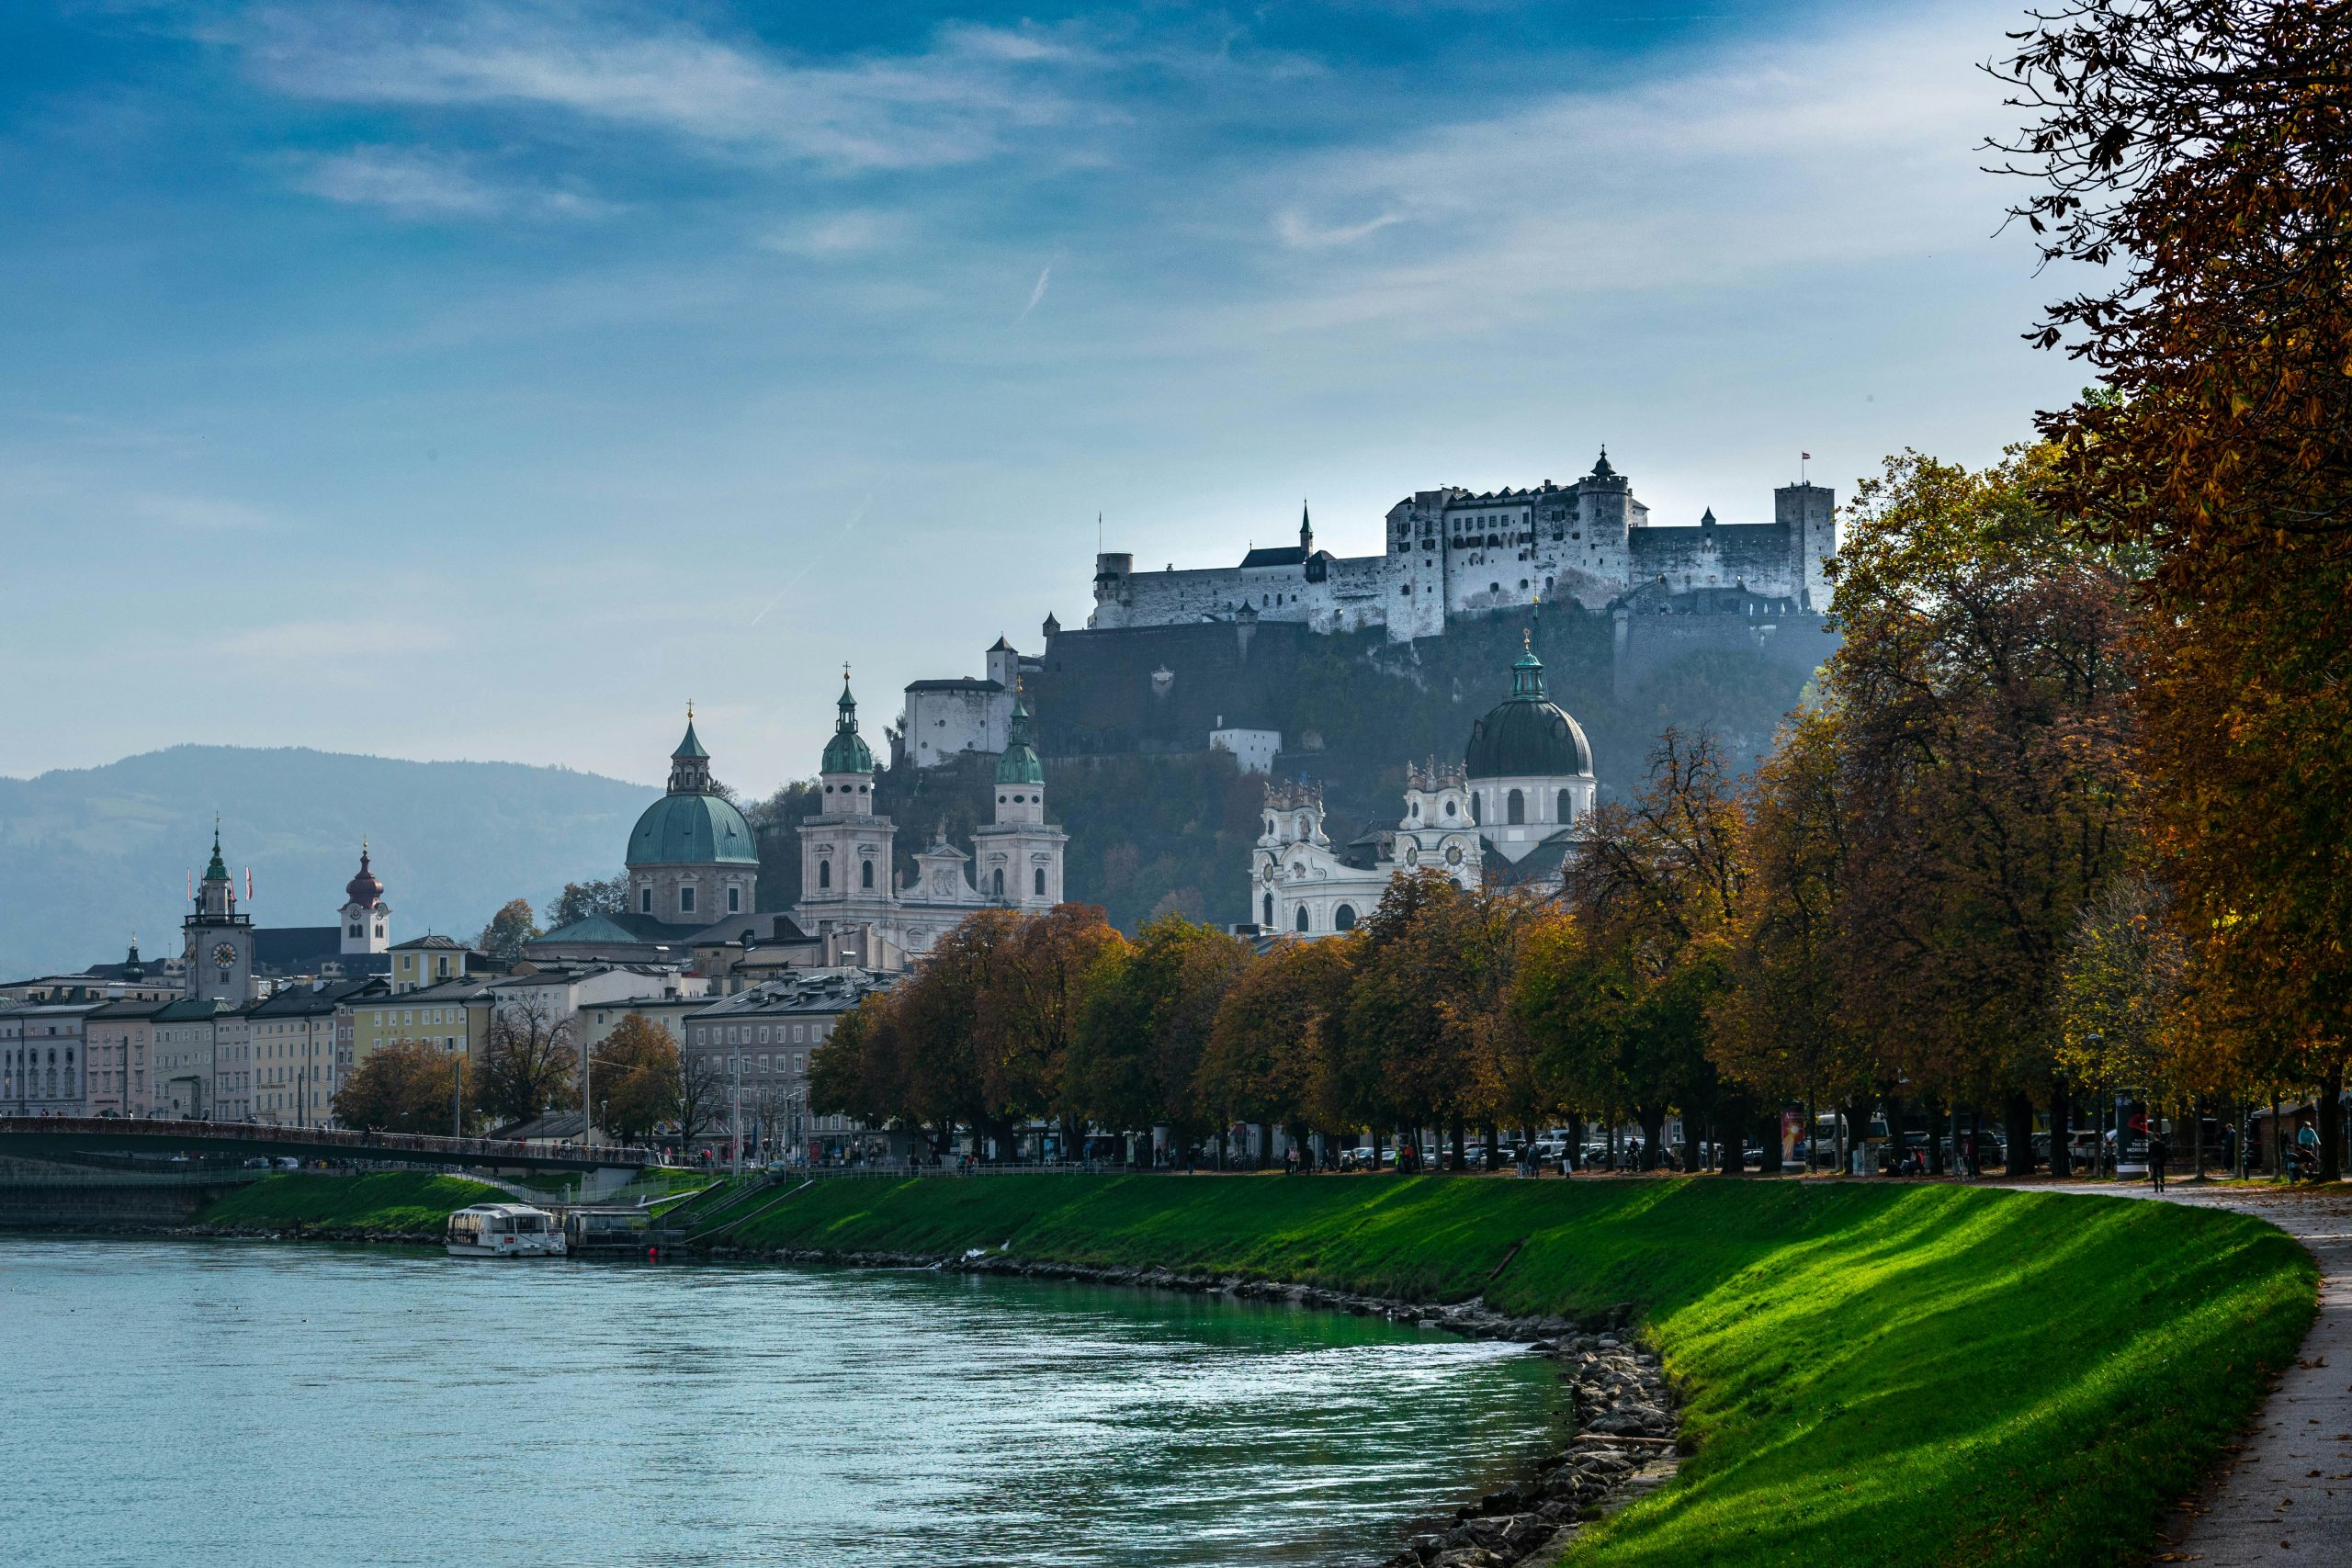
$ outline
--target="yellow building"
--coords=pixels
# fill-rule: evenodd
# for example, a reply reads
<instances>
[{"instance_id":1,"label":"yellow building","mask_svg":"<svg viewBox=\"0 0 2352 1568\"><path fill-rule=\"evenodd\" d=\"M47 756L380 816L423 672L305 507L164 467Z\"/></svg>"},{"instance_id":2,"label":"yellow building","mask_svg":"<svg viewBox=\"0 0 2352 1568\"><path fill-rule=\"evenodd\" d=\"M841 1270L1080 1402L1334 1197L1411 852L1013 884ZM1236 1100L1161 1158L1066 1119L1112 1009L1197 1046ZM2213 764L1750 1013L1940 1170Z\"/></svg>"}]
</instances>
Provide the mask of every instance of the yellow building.
<instances>
[{"instance_id":1,"label":"yellow building","mask_svg":"<svg viewBox=\"0 0 2352 1568\"><path fill-rule=\"evenodd\" d=\"M448 936L428 935L397 944L390 949L392 988L397 994L467 978L469 973L481 967L481 956Z\"/></svg>"},{"instance_id":2,"label":"yellow building","mask_svg":"<svg viewBox=\"0 0 2352 1568\"><path fill-rule=\"evenodd\" d=\"M484 976L470 979L457 979L390 994L354 998L347 1006L354 1069L378 1049L399 1041L423 1041L448 1053L470 1055L486 1039L492 1001L488 993L493 976ZM395 949L395 965L406 955Z\"/></svg>"}]
</instances>

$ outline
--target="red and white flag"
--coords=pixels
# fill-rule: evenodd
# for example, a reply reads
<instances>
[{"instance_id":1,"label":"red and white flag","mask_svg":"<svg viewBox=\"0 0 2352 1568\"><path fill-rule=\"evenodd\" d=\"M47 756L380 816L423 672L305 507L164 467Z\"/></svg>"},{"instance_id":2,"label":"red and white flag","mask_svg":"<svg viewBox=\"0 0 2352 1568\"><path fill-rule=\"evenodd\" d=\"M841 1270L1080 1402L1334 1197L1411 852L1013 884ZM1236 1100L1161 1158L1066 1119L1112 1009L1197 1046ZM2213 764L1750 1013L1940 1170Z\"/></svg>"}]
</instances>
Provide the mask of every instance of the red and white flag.
<instances>
[{"instance_id":1,"label":"red and white flag","mask_svg":"<svg viewBox=\"0 0 2352 1568\"><path fill-rule=\"evenodd\" d=\"M1801 452L1801 460L1809 461L1811 456L1809 452Z\"/></svg>"},{"instance_id":2,"label":"red and white flag","mask_svg":"<svg viewBox=\"0 0 2352 1568\"><path fill-rule=\"evenodd\" d=\"M253 901L253 876L249 866L244 868L245 886L245 897L248 903Z\"/></svg>"}]
</instances>

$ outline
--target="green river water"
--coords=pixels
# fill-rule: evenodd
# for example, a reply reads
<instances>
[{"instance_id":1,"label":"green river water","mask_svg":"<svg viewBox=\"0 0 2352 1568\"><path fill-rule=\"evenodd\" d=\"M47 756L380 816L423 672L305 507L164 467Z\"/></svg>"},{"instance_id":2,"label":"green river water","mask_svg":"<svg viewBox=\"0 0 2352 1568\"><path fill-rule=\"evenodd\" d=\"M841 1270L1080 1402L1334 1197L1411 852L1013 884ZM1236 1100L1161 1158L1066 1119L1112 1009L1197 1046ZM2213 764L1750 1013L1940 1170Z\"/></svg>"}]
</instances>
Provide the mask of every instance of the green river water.
<instances>
[{"instance_id":1,"label":"green river water","mask_svg":"<svg viewBox=\"0 0 2352 1568\"><path fill-rule=\"evenodd\" d=\"M469 1564L1204 1565L1363 1563L1394 1550L1408 1526L1511 1478L1565 1438L1568 1403L1549 1363L1529 1354L1343 1315L1156 1292L903 1272L455 1260L424 1250L0 1236L0 1562L14 1564Z\"/></svg>"}]
</instances>

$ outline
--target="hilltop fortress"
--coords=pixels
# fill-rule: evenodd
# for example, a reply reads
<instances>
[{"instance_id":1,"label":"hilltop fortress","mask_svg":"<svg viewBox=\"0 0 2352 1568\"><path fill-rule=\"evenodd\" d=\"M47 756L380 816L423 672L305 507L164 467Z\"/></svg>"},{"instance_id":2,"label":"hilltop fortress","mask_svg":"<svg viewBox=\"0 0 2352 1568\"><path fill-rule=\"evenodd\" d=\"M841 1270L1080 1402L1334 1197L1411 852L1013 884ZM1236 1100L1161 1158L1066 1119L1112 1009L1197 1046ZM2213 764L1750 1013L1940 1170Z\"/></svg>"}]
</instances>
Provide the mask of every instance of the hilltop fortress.
<instances>
[{"instance_id":1,"label":"hilltop fortress","mask_svg":"<svg viewBox=\"0 0 2352 1568\"><path fill-rule=\"evenodd\" d=\"M1104 630L1231 621L1295 622L1326 634L1382 627L1392 643L1442 635L1451 618L1569 599L1597 612L1635 601L1644 608L1757 616L1820 614L1829 598L1824 566L1836 546L1834 493L1826 487L1800 483L1778 488L1770 523L1719 525L1711 509L1691 525L1656 525L1603 449L1591 472L1574 484L1476 493L1456 487L1415 492L1388 510L1384 554L1343 558L1316 547L1310 521L1303 511L1297 545L1250 550L1237 567L1137 572L1128 553L1098 555L1091 628Z\"/></svg>"}]
</instances>

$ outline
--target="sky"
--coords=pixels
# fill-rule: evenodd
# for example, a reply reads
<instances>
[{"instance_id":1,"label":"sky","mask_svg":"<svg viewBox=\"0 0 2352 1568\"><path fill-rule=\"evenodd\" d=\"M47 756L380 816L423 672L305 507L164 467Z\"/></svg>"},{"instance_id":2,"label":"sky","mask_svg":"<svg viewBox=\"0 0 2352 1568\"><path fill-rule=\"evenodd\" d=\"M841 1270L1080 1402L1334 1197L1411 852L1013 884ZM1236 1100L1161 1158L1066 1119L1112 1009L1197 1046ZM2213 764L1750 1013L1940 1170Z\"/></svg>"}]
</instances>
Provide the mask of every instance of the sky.
<instances>
[{"instance_id":1,"label":"sky","mask_svg":"<svg viewBox=\"0 0 2352 1568\"><path fill-rule=\"evenodd\" d=\"M975 674L998 635L1035 651L1046 615L1084 624L1097 540L1146 566L1230 564L1251 543L1290 539L1304 499L1323 548L1375 553L1385 509L1413 489L1573 481L1605 444L1656 522L1761 521L1800 464L1844 495L1894 450L1988 462L2083 377L2019 336L2064 280L2040 276L1979 145L2015 121L1979 67L2018 23L2016 3L1884 6L1804 0L1067 6L317 0L258 6L94 2L0 6L0 774L32 775L189 740L558 764L658 784L690 698L720 777L749 794L813 773L846 660L876 738L911 679Z\"/></svg>"}]
</instances>

